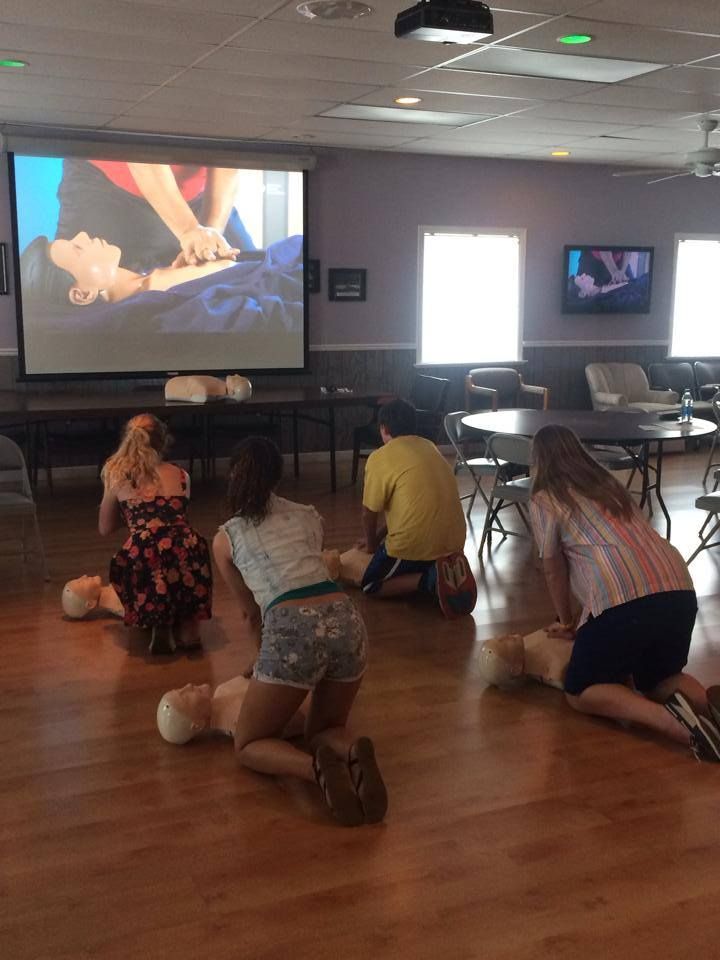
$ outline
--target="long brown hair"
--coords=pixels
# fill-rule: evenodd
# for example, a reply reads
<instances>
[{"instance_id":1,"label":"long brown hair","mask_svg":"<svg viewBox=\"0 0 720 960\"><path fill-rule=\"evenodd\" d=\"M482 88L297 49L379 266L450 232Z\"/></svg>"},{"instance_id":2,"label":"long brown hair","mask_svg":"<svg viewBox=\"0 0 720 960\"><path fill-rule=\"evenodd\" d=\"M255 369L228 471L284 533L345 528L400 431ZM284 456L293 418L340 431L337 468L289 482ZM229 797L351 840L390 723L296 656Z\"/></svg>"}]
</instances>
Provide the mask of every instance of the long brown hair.
<instances>
[{"instance_id":1,"label":"long brown hair","mask_svg":"<svg viewBox=\"0 0 720 960\"><path fill-rule=\"evenodd\" d=\"M614 517L629 520L633 515L634 503L626 489L602 466L589 454L573 431L566 427L551 424L541 428L534 437L532 445L533 457L533 495L543 490L561 504L567 504L572 510L577 507L576 496L582 496L598 504Z\"/></svg>"},{"instance_id":2,"label":"long brown hair","mask_svg":"<svg viewBox=\"0 0 720 960\"><path fill-rule=\"evenodd\" d=\"M137 489L146 484L159 482L158 468L162 462L169 440L167 426L152 414L143 413L134 417L125 425L118 450L105 462L101 475L106 490L128 482L133 488Z\"/></svg>"},{"instance_id":3,"label":"long brown hair","mask_svg":"<svg viewBox=\"0 0 720 960\"><path fill-rule=\"evenodd\" d=\"M266 437L257 436L245 438L235 449L231 457L227 491L227 503L232 514L259 524L267 515L272 493L282 479L283 463L282 456L276 444Z\"/></svg>"}]
</instances>

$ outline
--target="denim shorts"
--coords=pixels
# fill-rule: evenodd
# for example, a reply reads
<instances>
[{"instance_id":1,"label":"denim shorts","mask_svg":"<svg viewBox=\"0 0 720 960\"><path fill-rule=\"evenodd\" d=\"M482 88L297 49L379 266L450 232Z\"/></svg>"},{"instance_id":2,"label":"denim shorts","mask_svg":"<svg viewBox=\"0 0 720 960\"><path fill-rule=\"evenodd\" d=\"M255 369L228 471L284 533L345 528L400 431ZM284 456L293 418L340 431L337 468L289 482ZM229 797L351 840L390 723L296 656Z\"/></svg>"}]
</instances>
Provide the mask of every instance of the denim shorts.
<instances>
[{"instance_id":1,"label":"denim shorts","mask_svg":"<svg viewBox=\"0 0 720 960\"><path fill-rule=\"evenodd\" d=\"M267 611L262 631L261 645L252 676L259 681L275 683L311 690L323 679L348 682L359 679L365 671L367 659L367 637L364 623L352 601L344 594L339 594L337 599L316 603L310 598L303 604L280 603Z\"/></svg>"}]
</instances>

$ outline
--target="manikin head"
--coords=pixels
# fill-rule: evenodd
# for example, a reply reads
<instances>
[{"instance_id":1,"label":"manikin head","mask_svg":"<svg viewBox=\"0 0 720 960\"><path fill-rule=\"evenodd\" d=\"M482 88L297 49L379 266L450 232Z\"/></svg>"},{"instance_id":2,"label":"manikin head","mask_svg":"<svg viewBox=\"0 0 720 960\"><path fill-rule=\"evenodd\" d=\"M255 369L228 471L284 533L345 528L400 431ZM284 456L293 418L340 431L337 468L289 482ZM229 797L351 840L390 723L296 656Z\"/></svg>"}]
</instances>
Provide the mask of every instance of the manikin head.
<instances>
[{"instance_id":1,"label":"manikin head","mask_svg":"<svg viewBox=\"0 0 720 960\"><path fill-rule=\"evenodd\" d=\"M102 586L101 576L84 575L66 583L63 589L61 598L63 613L72 619L82 619L98 607Z\"/></svg>"},{"instance_id":2,"label":"manikin head","mask_svg":"<svg viewBox=\"0 0 720 960\"><path fill-rule=\"evenodd\" d=\"M522 684L524 677L524 647L522 635L516 634L511 634L496 638L490 639L482 645L478 658L479 672L486 683L504 689L511 689Z\"/></svg>"},{"instance_id":3,"label":"manikin head","mask_svg":"<svg viewBox=\"0 0 720 960\"><path fill-rule=\"evenodd\" d=\"M117 278L121 253L120 248L98 237L92 238L83 230L70 239L57 239L50 242L46 236L36 237L21 255L21 267L24 294L51 304L84 306L92 304L99 298L107 299L107 291L113 288Z\"/></svg>"},{"instance_id":4,"label":"manikin head","mask_svg":"<svg viewBox=\"0 0 720 960\"><path fill-rule=\"evenodd\" d=\"M180 745L187 743L204 730L208 729L211 717L212 699L212 690L208 684L197 685L188 684L182 688L169 691L162 697L158 705L156 717L158 729L163 739L170 743Z\"/></svg>"},{"instance_id":5,"label":"manikin head","mask_svg":"<svg viewBox=\"0 0 720 960\"><path fill-rule=\"evenodd\" d=\"M236 374L226 376L226 387L227 395L236 400L240 401L249 399L252 395L252 385L250 380L243 376Z\"/></svg>"},{"instance_id":6,"label":"manikin head","mask_svg":"<svg viewBox=\"0 0 720 960\"><path fill-rule=\"evenodd\" d=\"M379 431L384 444L399 436L412 435L416 434L417 424L416 411L412 404L405 400L397 398L381 406L378 416Z\"/></svg>"}]
</instances>

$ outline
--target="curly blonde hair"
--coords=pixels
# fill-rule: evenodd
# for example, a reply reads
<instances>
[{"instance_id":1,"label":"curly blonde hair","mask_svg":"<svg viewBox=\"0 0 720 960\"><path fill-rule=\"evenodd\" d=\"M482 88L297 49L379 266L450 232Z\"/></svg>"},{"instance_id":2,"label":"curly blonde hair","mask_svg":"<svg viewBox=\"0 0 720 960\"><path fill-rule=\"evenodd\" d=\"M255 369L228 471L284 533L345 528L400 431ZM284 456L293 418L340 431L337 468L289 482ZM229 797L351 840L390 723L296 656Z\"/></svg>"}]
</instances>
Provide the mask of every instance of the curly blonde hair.
<instances>
[{"instance_id":1,"label":"curly blonde hair","mask_svg":"<svg viewBox=\"0 0 720 960\"><path fill-rule=\"evenodd\" d=\"M133 417L124 427L121 441L117 451L104 463L101 475L106 491L127 482L136 490L147 484L157 483L159 479L158 468L162 462L169 440L167 426L152 414L143 413Z\"/></svg>"}]
</instances>

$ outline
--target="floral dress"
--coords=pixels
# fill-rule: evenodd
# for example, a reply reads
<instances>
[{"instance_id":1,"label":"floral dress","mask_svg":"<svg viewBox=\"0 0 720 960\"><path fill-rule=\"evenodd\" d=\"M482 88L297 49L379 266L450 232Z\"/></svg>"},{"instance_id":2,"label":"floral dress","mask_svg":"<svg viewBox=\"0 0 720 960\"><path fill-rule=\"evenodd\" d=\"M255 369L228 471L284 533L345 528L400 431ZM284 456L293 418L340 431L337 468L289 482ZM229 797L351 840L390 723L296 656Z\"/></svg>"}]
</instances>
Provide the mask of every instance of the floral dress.
<instances>
[{"instance_id":1,"label":"floral dress","mask_svg":"<svg viewBox=\"0 0 720 960\"><path fill-rule=\"evenodd\" d=\"M177 496L158 496L148 499L139 498L120 501L120 509L131 535L111 560L109 579L124 607L124 622L126 626L153 627L173 624L180 621L209 619L211 615L212 589L212 574L207 541L189 526L186 516L189 498L184 494Z\"/></svg>"}]
</instances>

